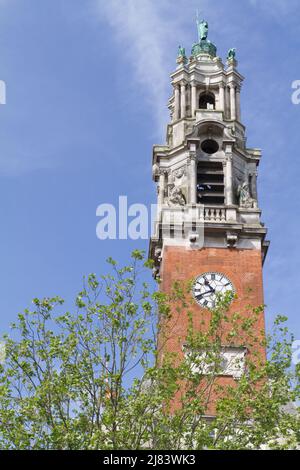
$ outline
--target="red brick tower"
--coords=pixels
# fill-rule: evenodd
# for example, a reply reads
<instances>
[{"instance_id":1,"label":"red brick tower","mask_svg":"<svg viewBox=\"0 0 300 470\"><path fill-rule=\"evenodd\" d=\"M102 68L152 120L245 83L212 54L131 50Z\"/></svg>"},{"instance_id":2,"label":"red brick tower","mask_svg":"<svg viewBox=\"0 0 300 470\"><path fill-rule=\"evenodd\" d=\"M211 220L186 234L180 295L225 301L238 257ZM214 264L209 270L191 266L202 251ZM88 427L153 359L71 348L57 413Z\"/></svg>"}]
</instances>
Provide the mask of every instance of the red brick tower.
<instances>
[{"instance_id":1,"label":"red brick tower","mask_svg":"<svg viewBox=\"0 0 300 470\"><path fill-rule=\"evenodd\" d=\"M269 246L265 239L267 231L260 219L262 211L258 208L257 187L257 170L261 156L260 150L246 147L245 128L241 121L240 94L243 78L237 70L237 63L234 49L229 50L225 67L216 53L216 47L207 39L208 25L204 20L198 24L198 42L193 46L191 56L187 59L184 48L179 48L176 71L170 75L173 93L169 101L171 121L167 128L167 144L153 146L153 179L158 185L158 214L155 233L151 240L150 255L155 261L155 275L161 278L161 288L168 293L174 281L192 279L194 283L191 295L195 301L193 307L195 317L205 315L214 304L218 292L234 290L238 298L232 302L230 312L243 312L248 305L255 307L263 304L262 266ZM165 350L183 352L178 338L186 336L187 319L184 315L176 320L174 339L166 343ZM230 379L234 372L224 371L224 380ZM260 321L259 331L264 330L263 314ZM227 354L241 354L238 349Z\"/></svg>"}]
</instances>

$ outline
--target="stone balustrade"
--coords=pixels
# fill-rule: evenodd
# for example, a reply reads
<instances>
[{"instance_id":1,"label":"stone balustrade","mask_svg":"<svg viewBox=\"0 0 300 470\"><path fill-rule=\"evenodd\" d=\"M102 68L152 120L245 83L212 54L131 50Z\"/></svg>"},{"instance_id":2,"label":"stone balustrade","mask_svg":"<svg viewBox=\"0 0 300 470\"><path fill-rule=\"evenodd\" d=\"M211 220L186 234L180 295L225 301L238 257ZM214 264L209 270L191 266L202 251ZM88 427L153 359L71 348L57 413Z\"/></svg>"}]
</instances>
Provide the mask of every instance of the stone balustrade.
<instances>
[{"instance_id":1,"label":"stone balustrade","mask_svg":"<svg viewBox=\"0 0 300 470\"><path fill-rule=\"evenodd\" d=\"M226 208L222 207L205 207L204 210L204 221L213 222L226 222Z\"/></svg>"},{"instance_id":2,"label":"stone balustrade","mask_svg":"<svg viewBox=\"0 0 300 470\"><path fill-rule=\"evenodd\" d=\"M165 224L172 223L177 224L183 222L204 222L217 223L236 222L237 218L236 208L232 207L220 206L211 206L196 204L197 205L177 206L162 206L161 218L161 222Z\"/></svg>"}]
</instances>

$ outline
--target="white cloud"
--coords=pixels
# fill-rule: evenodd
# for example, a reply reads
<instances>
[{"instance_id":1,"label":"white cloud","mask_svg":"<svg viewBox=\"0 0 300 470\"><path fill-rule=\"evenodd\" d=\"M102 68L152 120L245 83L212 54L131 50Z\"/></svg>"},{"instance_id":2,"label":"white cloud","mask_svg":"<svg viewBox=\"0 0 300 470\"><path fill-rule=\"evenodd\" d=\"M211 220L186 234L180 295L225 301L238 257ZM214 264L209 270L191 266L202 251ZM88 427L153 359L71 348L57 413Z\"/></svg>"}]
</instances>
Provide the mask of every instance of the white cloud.
<instances>
[{"instance_id":1,"label":"white cloud","mask_svg":"<svg viewBox=\"0 0 300 470\"><path fill-rule=\"evenodd\" d=\"M176 56L178 44L185 45L188 55L193 42L197 39L195 20L197 8L200 12L200 16L204 16L210 22L213 39L217 32L219 36L226 37L230 35L243 38L244 28L239 26L239 22L234 10L230 12L229 21L225 20L228 13L227 9L222 2L217 1L218 6L212 8L211 0L178 0L174 2L170 0L95 0L97 7L97 12L100 20L108 22L113 31L114 36L121 53L131 65L133 72L133 79L135 86L142 90L151 107L155 121L156 134L160 139L165 137L165 126L168 119L167 101L171 92L169 74L176 69ZM228 48L233 45L229 42Z\"/></svg>"},{"instance_id":2,"label":"white cloud","mask_svg":"<svg viewBox=\"0 0 300 470\"><path fill-rule=\"evenodd\" d=\"M148 0L108 0L97 0L99 15L102 19L107 19L114 32L117 41L122 48L122 52L132 64L136 85L142 88L148 101L152 105L157 132L161 136L168 117L167 100L170 93L169 86L169 76L171 63L169 59L174 58L174 70L177 50L174 46L174 40L178 41L178 46L186 36L186 30L183 23L184 19L180 14L182 5L176 4L170 0L165 0L161 2Z\"/></svg>"}]
</instances>

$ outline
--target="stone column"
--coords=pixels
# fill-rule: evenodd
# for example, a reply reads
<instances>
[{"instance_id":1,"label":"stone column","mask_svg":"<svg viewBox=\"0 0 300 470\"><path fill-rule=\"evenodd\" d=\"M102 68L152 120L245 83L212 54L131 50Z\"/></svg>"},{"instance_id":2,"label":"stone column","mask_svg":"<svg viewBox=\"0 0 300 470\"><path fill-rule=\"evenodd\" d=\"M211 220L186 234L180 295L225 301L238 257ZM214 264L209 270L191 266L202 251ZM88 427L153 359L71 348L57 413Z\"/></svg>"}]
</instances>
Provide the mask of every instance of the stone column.
<instances>
[{"instance_id":1,"label":"stone column","mask_svg":"<svg viewBox=\"0 0 300 470\"><path fill-rule=\"evenodd\" d=\"M190 204L196 204L197 202L197 161L196 152L195 150L191 150L189 155L190 167Z\"/></svg>"},{"instance_id":2,"label":"stone column","mask_svg":"<svg viewBox=\"0 0 300 470\"><path fill-rule=\"evenodd\" d=\"M234 84L231 84L230 87L230 100L231 118L232 120L236 120L236 103L235 88Z\"/></svg>"},{"instance_id":3,"label":"stone column","mask_svg":"<svg viewBox=\"0 0 300 470\"><path fill-rule=\"evenodd\" d=\"M196 117L195 116L195 112L197 108L197 88L195 82L192 82L191 89L191 106L192 118Z\"/></svg>"},{"instance_id":4,"label":"stone column","mask_svg":"<svg viewBox=\"0 0 300 470\"><path fill-rule=\"evenodd\" d=\"M226 205L232 205L233 203L233 180L232 159L232 155L227 153L226 157L226 161L224 165L224 169L225 189L225 201Z\"/></svg>"},{"instance_id":5,"label":"stone column","mask_svg":"<svg viewBox=\"0 0 300 470\"><path fill-rule=\"evenodd\" d=\"M237 87L236 92L236 111L237 119L240 123L241 119L241 111L240 98L240 94L241 88L239 87Z\"/></svg>"},{"instance_id":6,"label":"stone column","mask_svg":"<svg viewBox=\"0 0 300 470\"><path fill-rule=\"evenodd\" d=\"M175 101L174 118L175 121L179 119L180 115L180 93L178 85L176 85L174 91Z\"/></svg>"},{"instance_id":7,"label":"stone column","mask_svg":"<svg viewBox=\"0 0 300 470\"><path fill-rule=\"evenodd\" d=\"M252 171L249 173L249 177L251 177L251 183L250 190L252 194L251 195L253 198L257 200L258 199L257 188L257 178L258 174L257 169L256 171ZM250 184L250 181L249 182Z\"/></svg>"},{"instance_id":8,"label":"stone column","mask_svg":"<svg viewBox=\"0 0 300 470\"><path fill-rule=\"evenodd\" d=\"M230 119L231 114L230 107L230 90L228 86L226 86L225 91L225 110L226 118L229 119Z\"/></svg>"},{"instance_id":9,"label":"stone column","mask_svg":"<svg viewBox=\"0 0 300 470\"><path fill-rule=\"evenodd\" d=\"M163 170L160 171L159 180L159 185L158 204L159 208L158 206L159 211L160 211L164 203L165 184L165 171Z\"/></svg>"},{"instance_id":10,"label":"stone column","mask_svg":"<svg viewBox=\"0 0 300 470\"><path fill-rule=\"evenodd\" d=\"M180 116L181 118L185 118L186 116L186 86L185 82L182 82L180 88L181 88L180 92L181 90L180 109Z\"/></svg>"},{"instance_id":11,"label":"stone column","mask_svg":"<svg viewBox=\"0 0 300 470\"><path fill-rule=\"evenodd\" d=\"M186 90L186 117L190 117L190 89L189 85L187 85Z\"/></svg>"},{"instance_id":12,"label":"stone column","mask_svg":"<svg viewBox=\"0 0 300 470\"><path fill-rule=\"evenodd\" d=\"M219 85L219 108L221 111L225 111L225 92L224 85L223 83Z\"/></svg>"}]
</instances>

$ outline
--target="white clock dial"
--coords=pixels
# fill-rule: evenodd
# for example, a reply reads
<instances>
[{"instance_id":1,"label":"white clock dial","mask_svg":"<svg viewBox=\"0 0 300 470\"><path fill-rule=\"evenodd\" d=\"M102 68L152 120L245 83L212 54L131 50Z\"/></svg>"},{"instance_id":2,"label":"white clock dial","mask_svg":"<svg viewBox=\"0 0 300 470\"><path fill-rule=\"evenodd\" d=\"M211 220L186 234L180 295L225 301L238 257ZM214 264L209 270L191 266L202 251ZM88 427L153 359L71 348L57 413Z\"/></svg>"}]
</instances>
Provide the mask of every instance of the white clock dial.
<instances>
[{"instance_id":1,"label":"white clock dial","mask_svg":"<svg viewBox=\"0 0 300 470\"><path fill-rule=\"evenodd\" d=\"M234 293L235 291L234 287L232 283L224 274L215 272L209 272L201 275L197 278L194 284L193 289L193 294L196 300L202 307L210 309L214 308L216 303L218 293L219 294L225 294L226 292L230 292Z\"/></svg>"}]
</instances>

